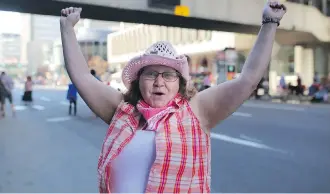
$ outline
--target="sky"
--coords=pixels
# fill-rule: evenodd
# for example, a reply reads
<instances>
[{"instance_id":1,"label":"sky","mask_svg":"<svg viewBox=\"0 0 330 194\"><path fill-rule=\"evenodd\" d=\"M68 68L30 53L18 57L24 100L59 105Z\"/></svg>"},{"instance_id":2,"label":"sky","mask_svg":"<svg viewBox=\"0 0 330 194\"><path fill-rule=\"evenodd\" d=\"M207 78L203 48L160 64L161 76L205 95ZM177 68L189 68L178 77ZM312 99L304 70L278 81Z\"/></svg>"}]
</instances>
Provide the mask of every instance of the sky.
<instances>
[{"instance_id":1,"label":"sky","mask_svg":"<svg viewBox=\"0 0 330 194\"><path fill-rule=\"evenodd\" d=\"M0 33L20 33L20 30L22 26L21 18L21 14L16 12L14 12L0 11L0 24L1 28L0 29Z\"/></svg>"}]
</instances>

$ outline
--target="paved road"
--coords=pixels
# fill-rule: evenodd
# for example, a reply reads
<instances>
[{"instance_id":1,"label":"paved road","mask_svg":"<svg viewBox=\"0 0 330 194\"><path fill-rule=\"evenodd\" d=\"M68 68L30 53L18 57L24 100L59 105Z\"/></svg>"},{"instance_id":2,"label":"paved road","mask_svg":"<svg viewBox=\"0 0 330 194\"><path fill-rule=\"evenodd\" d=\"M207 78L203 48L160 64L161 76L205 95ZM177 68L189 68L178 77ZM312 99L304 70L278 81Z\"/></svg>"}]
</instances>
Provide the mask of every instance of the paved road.
<instances>
[{"instance_id":1,"label":"paved road","mask_svg":"<svg viewBox=\"0 0 330 194\"><path fill-rule=\"evenodd\" d=\"M330 106L298 105L288 105L252 102L247 102L236 113L213 130L212 137L212 192L280 192L284 193L293 192L330 192ZM98 119L93 118L91 113L85 104L79 101L78 117L71 117L67 116L68 106L65 100L65 91L49 89L35 91L35 107L28 108L18 105L16 118L8 117L0 121L0 192L97 192L97 179L96 173L97 159L107 126ZM16 102L19 102L22 91L16 89L15 94Z\"/></svg>"}]
</instances>

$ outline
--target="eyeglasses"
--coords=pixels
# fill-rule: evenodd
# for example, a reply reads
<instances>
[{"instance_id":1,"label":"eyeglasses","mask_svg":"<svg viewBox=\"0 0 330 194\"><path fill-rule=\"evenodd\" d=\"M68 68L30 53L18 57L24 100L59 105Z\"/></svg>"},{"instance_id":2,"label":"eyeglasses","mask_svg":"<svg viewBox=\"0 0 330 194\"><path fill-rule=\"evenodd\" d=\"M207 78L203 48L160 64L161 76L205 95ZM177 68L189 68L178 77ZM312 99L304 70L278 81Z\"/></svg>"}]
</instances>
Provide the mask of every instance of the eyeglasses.
<instances>
[{"instance_id":1,"label":"eyeglasses","mask_svg":"<svg viewBox=\"0 0 330 194\"><path fill-rule=\"evenodd\" d=\"M162 77L165 81L169 82L173 82L177 80L179 76L177 72L164 72L160 73L155 71L146 71L141 74L143 78L149 80L153 80L157 79L160 74L161 74Z\"/></svg>"}]
</instances>

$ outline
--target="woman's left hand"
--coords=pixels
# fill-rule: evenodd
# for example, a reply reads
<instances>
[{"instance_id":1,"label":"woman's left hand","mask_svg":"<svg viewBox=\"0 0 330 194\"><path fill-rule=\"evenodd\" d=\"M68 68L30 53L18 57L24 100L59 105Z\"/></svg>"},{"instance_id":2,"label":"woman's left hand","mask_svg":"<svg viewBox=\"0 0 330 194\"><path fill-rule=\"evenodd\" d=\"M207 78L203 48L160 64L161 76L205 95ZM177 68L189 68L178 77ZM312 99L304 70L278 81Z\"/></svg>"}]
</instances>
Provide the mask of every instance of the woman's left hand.
<instances>
[{"instance_id":1,"label":"woman's left hand","mask_svg":"<svg viewBox=\"0 0 330 194\"><path fill-rule=\"evenodd\" d=\"M270 19L275 19L279 21L280 21L286 12L286 8L285 5L281 4L278 0L268 0L268 1L265 6L263 10L263 16L262 14L263 19L269 18Z\"/></svg>"}]
</instances>

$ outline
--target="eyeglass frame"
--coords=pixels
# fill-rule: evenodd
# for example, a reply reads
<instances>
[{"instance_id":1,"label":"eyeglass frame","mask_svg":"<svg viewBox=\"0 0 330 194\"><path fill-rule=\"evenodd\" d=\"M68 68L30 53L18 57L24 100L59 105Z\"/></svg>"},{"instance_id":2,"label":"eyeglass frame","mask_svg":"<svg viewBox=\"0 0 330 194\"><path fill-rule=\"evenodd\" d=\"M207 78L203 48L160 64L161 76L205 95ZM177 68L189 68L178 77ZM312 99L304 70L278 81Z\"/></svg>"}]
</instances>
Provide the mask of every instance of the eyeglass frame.
<instances>
[{"instance_id":1,"label":"eyeglass frame","mask_svg":"<svg viewBox=\"0 0 330 194\"><path fill-rule=\"evenodd\" d=\"M142 69L141 70L139 73L139 75L143 77L144 79L149 80L155 80L159 77L160 73L162 77L166 82L174 82L179 79L181 74L178 72L177 71L173 72L168 72L164 71L166 72L150 71L152 72L156 72L157 74L157 76L153 79L149 79L147 78L143 75L145 71L146 70ZM170 81L164 78L164 73L175 73L177 77L176 78L175 80L170 80Z\"/></svg>"}]
</instances>

